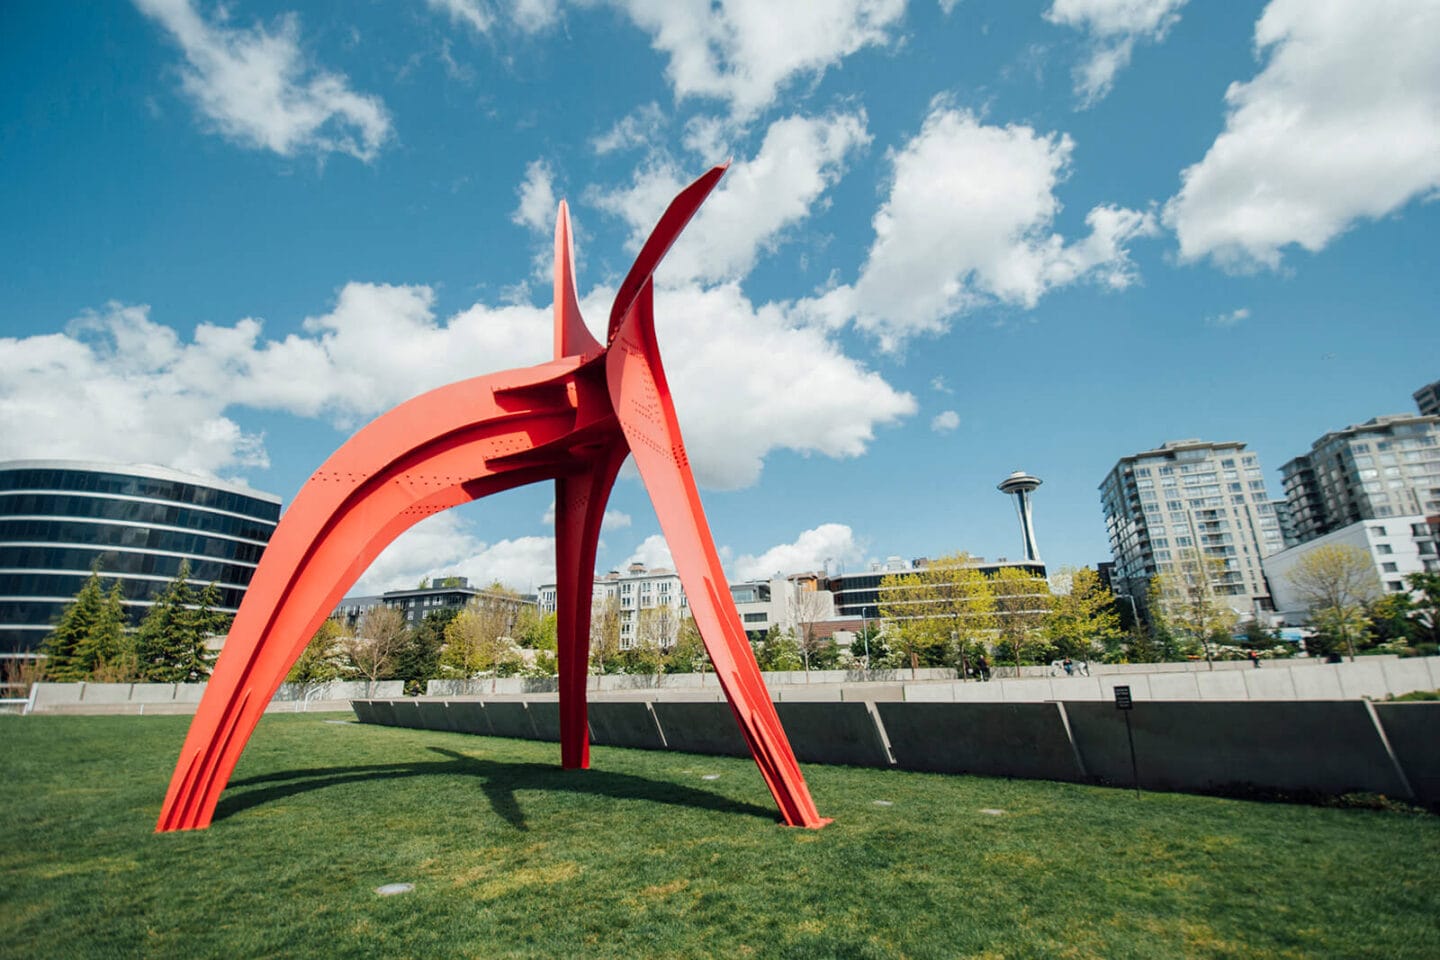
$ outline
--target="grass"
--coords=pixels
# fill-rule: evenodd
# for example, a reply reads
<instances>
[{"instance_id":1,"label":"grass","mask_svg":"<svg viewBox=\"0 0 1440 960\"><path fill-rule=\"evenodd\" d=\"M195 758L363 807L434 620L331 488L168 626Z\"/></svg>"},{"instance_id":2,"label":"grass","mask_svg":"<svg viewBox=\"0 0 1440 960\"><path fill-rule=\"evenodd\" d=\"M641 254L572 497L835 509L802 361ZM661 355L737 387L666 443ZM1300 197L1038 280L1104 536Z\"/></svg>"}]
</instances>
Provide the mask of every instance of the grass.
<instances>
[{"instance_id":1,"label":"grass","mask_svg":"<svg viewBox=\"0 0 1440 960\"><path fill-rule=\"evenodd\" d=\"M1440 957L1440 818L1412 813L1283 805L1070 785L814 766L805 771L822 812L837 821L820 832L781 828L756 767L749 760L596 748L590 772L561 772L556 745L363 725L313 714L273 716L261 723L209 830L156 836L153 826L188 717L0 717L0 957L524 957L528 956L1125 958L1232 957ZM412 893L381 898L374 888L399 881L416 885Z\"/></svg>"}]
</instances>

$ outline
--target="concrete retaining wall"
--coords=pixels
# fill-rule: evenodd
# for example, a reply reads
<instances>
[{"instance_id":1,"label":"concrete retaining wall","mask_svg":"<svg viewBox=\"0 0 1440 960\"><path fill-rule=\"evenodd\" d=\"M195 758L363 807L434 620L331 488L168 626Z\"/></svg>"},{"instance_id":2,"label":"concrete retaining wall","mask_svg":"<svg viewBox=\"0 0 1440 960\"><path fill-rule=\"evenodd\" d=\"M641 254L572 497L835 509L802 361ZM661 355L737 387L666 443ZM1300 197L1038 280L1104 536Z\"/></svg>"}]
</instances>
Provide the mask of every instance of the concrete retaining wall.
<instances>
[{"instance_id":1,"label":"concrete retaining wall","mask_svg":"<svg viewBox=\"0 0 1440 960\"><path fill-rule=\"evenodd\" d=\"M1148 789L1206 792L1260 791L1299 794L1377 793L1440 807L1440 752L1434 748L1440 703L1373 704L1362 700L1272 701L1136 701L1133 710L1123 713L1110 702L965 702L780 700L775 707L801 762L889 766L912 770L1125 785L1133 783L1126 718L1133 734L1140 785ZM703 700L617 698L590 703L592 743L745 757L750 753L727 703ZM559 703L550 698L538 700L356 700L355 715L363 722L557 741Z\"/></svg>"}]
</instances>

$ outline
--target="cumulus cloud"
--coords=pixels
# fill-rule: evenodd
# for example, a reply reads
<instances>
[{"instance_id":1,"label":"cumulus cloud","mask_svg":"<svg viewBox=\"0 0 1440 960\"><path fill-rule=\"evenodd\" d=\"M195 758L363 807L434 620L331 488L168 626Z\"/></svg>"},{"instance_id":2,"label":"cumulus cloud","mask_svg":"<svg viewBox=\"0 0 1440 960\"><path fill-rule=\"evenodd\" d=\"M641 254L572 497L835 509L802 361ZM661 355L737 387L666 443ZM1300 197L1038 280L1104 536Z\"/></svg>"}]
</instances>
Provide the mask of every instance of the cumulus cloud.
<instances>
[{"instance_id":1,"label":"cumulus cloud","mask_svg":"<svg viewBox=\"0 0 1440 960\"><path fill-rule=\"evenodd\" d=\"M772 124L754 158L734 164L665 260L659 275L664 282L675 283L693 279L716 280L743 277L752 269L760 253L777 247L790 227L806 219L825 191L841 178L847 157L870 142L864 112L834 114L817 118L790 116ZM637 249L674 195L692 179L668 158L658 158L638 173L628 187L608 192L592 191L592 200L597 206L627 221L631 229L631 245Z\"/></svg>"},{"instance_id":2,"label":"cumulus cloud","mask_svg":"<svg viewBox=\"0 0 1440 960\"><path fill-rule=\"evenodd\" d=\"M391 121L380 98L352 91L347 76L310 66L301 50L297 17L291 13L277 19L273 32L259 23L249 30L227 26L222 15L216 22L208 21L196 11L189 0L134 0L141 11L158 21L179 43L187 62L181 72L183 89L219 133L239 144L283 155L345 153L367 162L373 159L391 134Z\"/></svg>"},{"instance_id":3,"label":"cumulus cloud","mask_svg":"<svg viewBox=\"0 0 1440 960\"><path fill-rule=\"evenodd\" d=\"M859 560L864 554L849 526L837 523L826 523L801 533L793 543L776 545L757 555L744 554L733 563L733 574L740 580L766 579L776 574L785 574L824 570L827 564L842 564Z\"/></svg>"},{"instance_id":4,"label":"cumulus cloud","mask_svg":"<svg viewBox=\"0 0 1440 960\"><path fill-rule=\"evenodd\" d=\"M753 305L733 282L708 289L692 285L656 291L656 325L669 380L691 463L703 485L726 489L744 488L758 480L766 454L781 448L839 458L864 454L878 426L893 424L916 411L914 396L894 390L882 377L848 356L818 328L793 324L776 305Z\"/></svg>"},{"instance_id":5,"label":"cumulus cloud","mask_svg":"<svg viewBox=\"0 0 1440 960\"><path fill-rule=\"evenodd\" d=\"M1210 326L1226 328L1232 327L1249 318L1251 311L1247 308L1241 307L1229 312L1207 317L1205 323Z\"/></svg>"},{"instance_id":6,"label":"cumulus cloud","mask_svg":"<svg viewBox=\"0 0 1440 960\"><path fill-rule=\"evenodd\" d=\"M648 569L674 569L674 561L667 543L662 534L655 534L648 537L638 545L625 562L626 566L633 563L640 563Z\"/></svg>"},{"instance_id":7,"label":"cumulus cloud","mask_svg":"<svg viewBox=\"0 0 1440 960\"><path fill-rule=\"evenodd\" d=\"M1265 66L1254 79L1228 87L1226 126L1200 161L1182 172L1182 189L1166 206L1164 222L1178 233L1182 261L1210 257L1220 265L1234 268L1279 267L1284 247L1294 244L1315 253L1359 219L1385 217L1416 197L1433 198L1440 187L1440 58L1435 55L1435 37L1440 35L1440 7L1434 4L1384 0L1362 4L1333 0L1272 0L1256 23L1255 44Z\"/></svg>"},{"instance_id":8,"label":"cumulus cloud","mask_svg":"<svg viewBox=\"0 0 1440 960\"><path fill-rule=\"evenodd\" d=\"M466 576L471 586L484 587L496 582L523 593L533 593L540 585L555 582L554 541L553 537L522 537L489 543L475 536L471 523L455 511L447 511L425 519L399 537L383 551L347 593L351 595L375 595L389 590L414 588L422 579L449 576Z\"/></svg>"},{"instance_id":9,"label":"cumulus cloud","mask_svg":"<svg viewBox=\"0 0 1440 960\"><path fill-rule=\"evenodd\" d=\"M591 145L596 154L603 155L638 147L648 147L658 141L665 124L665 117L658 104L651 102L638 108L619 120L610 130L591 141Z\"/></svg>"},{"instance_id":10,"label":"cumulus cloud","mask_svg":"<svg viewBox=\"0 0 1440 960\"><path fill-rule=\"evenodd\" d=\"M762 0L613 0L637 26L651 35L653 48L669 57L666 74L678 100L695 97L724 100L735 117L748 117L771 105L781 88L800 75L819 79L826 70L863 47L888 43L905 7L905 0L813 0L803 3L778 3Z\"/></svg>"},{"instance_id":11,"label":"cumulus cloud","mask_svg":"<svg viewBox=\"0 0 1440 960\"><path fill-rule=\"evenodd\" d=\"M427 0L428 7L445 14L451 22L469 28L482 35L489 34L497 22L496 14L492 7L498 5L506 16L505 22L526 33L537 33L549 27L559 19L559 0L499 0L494 5L480 0Z\"/></svg>"},{"instance_id":12,"label":"cumulus cloud","mask_svg":"<svg viewBox=\"0 0 1440 960\"><path fill-rule=\"evenodd\" d=\"M917 136L891 155L893 171L889 195L873 220L875 238L855 284L838 286L796 306L800 312L831 327L851 322L876 336L883 349L894 350L910 336L942 331L951 316L985 303L997 302L1031 308L1046 291L1084 279L1121 290L1137 279L1126 246L1132 239L1157 232L1152 214L1104 204L1087 213L1088 236L1069 242L1051 229L1061 205L1054 191L1066 175L1074 145L1068 136L1038 133L1028 125L987 126L971 113L936 104Z\"/></svg>"},{"instance_id":13,"label":"cumulus cloud","mask_svg":"<svg viewBox=\"0 0 1440 960\"><path fill-rule=\"evenodd\" d=\"M947 410L936 415L931 421L931 430L937 433L946 433L954 431L960 425L961 419L957 411Z\"/></svg>"},{"instance_id":14,"label":"cumulus cloud","mask_svg":"<svg viewBox=\"0 0 1440 960\"><path fill-rule=\"evenodd\" d=\"M557 205L557 201L553 183L553 172L544 158L533 161L527 165L525 178L518 190L519 200L517 208L511 215L512 222L543 235L553 234Z\"/></svg>"},{"instance_id":15,"label":"cumulus cloud","mask_svg":"<svg viewBox=\"0 0 1440 960\"><path fill-rule=\"evenodd\" d=\"M230 416L237 407L325 419L347 430L413 396L452 381L549 360L552 322L549 307L475 305L442 321L435 316L430 287L351 283L342 288L332 311L306 320L299 331L277 339L265 338L261 321L247 317L227 326L202 323L188 342L170 328L151 320L146 307L114 305L80 318L63 334L0 339L0 457L79 456L158 463L209 474L266 464L263 436L243 430ZM698 480L708 487L736 488L755 482L767 454L778 447L842 458L862 454L877 428L913 413L915 400L843 353L821 330L791 325L779 306L754 306L733 284L706 290L691 286L657 293L657 324L679 413ZM584 300L585 315L603 323L613 292L598 288Z\"/></svg>"},{"instance_id":16,"label":"cumulus cloud","mask_svg":"<svg viewBox=\"0 0 1440 960\"><path fill-rule=\"evenodd\" d=\"M450 20L456 23L468 26L481 34L488 33L495 19L489 9L478 0L426 0L430 8L447 14Z\"/></svg>"},{"instance_id":17,"label":"cumulus cloud","mask_svg":"<svg viewBox=\"0 0 1440 960\"><path fill-rule=\"evenodd\" d=\"M1075 70L1075 91L1085 108L1105 97L1112 87L1116 76L1130 61L1135 44L1140 40L1161 41L1179 18L1179 11L1188 0L1055 0L1044 16L1050 22L1075 28L1085 33L1089 42L1088 58Z\"/></svg>"}]
</instances>

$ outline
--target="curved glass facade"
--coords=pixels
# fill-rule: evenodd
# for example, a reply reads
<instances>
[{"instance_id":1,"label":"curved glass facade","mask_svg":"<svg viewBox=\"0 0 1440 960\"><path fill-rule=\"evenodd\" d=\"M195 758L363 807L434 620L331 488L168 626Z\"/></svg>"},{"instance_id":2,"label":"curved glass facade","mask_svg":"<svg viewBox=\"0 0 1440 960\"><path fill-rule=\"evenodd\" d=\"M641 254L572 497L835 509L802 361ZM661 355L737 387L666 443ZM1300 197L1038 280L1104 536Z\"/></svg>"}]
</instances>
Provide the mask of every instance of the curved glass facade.
<instances>
[{"instance_id":1,"label":"curved glass facade","mask_svg":"<svg viewBox=\"0 0 1440 960\"><path fill-rule=\"evenodd\" d=\"M191 584L198 590L213 582L219 587L222 609L235 612L280 514L280 498L159 467L52 461L0 461L0 652L35 650L97 565L107 588L118 579L132 624L138 624L153 601L177 573L182 562L189 562Z\"/></svg>"}]
</instances>

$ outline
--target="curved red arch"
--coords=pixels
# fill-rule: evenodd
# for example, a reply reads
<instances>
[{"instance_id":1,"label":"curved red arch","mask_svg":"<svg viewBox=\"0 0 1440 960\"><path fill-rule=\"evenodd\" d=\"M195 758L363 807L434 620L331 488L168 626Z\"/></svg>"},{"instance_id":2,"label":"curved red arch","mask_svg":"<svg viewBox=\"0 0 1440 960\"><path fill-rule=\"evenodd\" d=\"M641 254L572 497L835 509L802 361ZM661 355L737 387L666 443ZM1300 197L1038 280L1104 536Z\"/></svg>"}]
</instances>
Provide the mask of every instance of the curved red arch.
<instances>
[{"instance_id":1,"label":"curved red arch","mask_svg":"<svg viewBox=\"0 0 1440 960\"><path fill-rule=\"evenodd\" d=\"M619 468L632 453L670 546L690 607L727 699L786 824L816 828L823 825L761 677L732 600L690 469L654 336L651 277L658 264L725 170L716 166L680 194L666 211L618 292L604 349L585 328L575 292L568 209L561 203L555 238L555 361L459 382L416 397L374 420L338 449L304 485L276 528L239 611L181 751L158 821L157 831L204 828L266 706L320 624L384 547L423 517L513 487L548 479L556 481L556 547L562 767L583 768L589 765L586 689L593 571L601 520Z\"/></svg>"}]
</instances>

